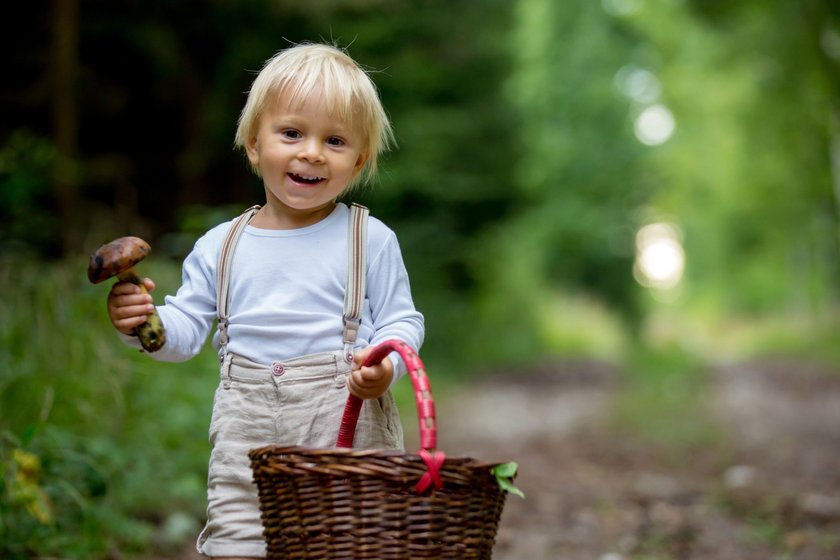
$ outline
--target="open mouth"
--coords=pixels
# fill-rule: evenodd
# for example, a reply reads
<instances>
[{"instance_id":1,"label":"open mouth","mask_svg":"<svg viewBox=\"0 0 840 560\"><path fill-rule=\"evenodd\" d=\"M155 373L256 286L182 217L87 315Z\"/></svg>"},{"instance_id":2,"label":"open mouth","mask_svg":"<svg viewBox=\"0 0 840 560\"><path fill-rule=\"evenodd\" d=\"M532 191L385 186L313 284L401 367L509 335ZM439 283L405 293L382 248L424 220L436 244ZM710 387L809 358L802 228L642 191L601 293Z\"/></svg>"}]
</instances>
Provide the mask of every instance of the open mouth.
<instances>
[{"instance_id":1,"label":"open mouth","mask_svg":"<svg viewBox=\"0 0 840 560\"><path fill-rule=\"evenodd\" d=\"M288 173L287 175L295 182L310 185L314 185L326 180L322 177L312 176L305 176L294 173Z\"/></svg>"}]
</instances>

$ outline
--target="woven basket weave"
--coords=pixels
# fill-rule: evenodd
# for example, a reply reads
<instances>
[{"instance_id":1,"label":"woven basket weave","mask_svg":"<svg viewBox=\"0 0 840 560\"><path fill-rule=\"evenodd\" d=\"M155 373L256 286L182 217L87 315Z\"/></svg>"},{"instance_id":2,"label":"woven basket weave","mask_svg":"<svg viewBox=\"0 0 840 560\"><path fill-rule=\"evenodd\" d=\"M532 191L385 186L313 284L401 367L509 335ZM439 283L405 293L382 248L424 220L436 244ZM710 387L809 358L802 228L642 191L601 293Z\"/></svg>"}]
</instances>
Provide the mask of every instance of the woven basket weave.
<instances>
[{"instance_id":1,"label":"woven basket weave","mask_svg":"<svg viewBox=\"0 0 840 560\"><path fill-rule=\"evenodd\" d=\"M491 472L494 463L486 463L467 458L449 458L435 450L436 432L433 404L427 378L421 362L414 352L401 342L389 341L378 346L367 359L366 365L378 363L392 351L398 351L405 362L413 383L417 400L421 445L417 455L388 450L360 450L350 448L362 400L349 396L336 449L269 446L251 450L250 455L254 478L258 488L268 558L289 560L308 559L384 560L397 559L490 559L506 495Z\"/></svg>"}]
</instances>

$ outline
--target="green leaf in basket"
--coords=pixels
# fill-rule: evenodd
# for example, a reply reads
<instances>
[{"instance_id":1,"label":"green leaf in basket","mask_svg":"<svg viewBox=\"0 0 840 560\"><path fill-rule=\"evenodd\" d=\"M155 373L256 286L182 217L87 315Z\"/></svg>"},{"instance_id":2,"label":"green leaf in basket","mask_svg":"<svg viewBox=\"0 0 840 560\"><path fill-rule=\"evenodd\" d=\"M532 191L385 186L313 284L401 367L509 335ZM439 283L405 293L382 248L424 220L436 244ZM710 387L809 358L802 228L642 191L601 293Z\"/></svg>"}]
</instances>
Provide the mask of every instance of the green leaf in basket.
<instances>
[{"instance_id":1,"label":"green leaf in basket","mask_svg":"<svg viewBox=\"0 0 840 560\"><path fill-rule=\"evenodd\" d=\"M496 478L497 482L502 489L508 492L516 495L524 499L525 497L523 492L513 484L513 479L517 473L518 467L517 463L513 462L507 462L509 463L500 464L492 468L491 472Z\"/></svg>"}]
</instances>

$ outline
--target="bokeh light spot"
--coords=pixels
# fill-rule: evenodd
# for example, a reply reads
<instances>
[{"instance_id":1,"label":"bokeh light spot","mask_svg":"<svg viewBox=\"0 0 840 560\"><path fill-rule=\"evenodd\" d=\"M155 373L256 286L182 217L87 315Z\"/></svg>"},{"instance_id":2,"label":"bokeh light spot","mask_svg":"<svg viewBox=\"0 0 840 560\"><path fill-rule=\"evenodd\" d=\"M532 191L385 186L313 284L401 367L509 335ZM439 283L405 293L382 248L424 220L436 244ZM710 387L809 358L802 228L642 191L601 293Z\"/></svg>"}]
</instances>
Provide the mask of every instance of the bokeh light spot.
<instances>
[{"instance_id":1,"label":"bokeh light spot","mask_svg":"<svg viewBox=\"0 0 840 560\"><path fill-rule=\"evenodd\" d=\"M685 254L681 243L679 230L672 224L662 222L645 225L636 233L636 263L634 273L637 280L644 286L656 289L666 290L676 287L681 281L685 265Z\"/></svg>"},{"instance_id":2,"label":"bokeh light spot","mask_svg":"<svg viewBox=\"0 0 840 560\"><path fill-rule=\"evenodd\" d=\"M637 139L644 144L653 146L662 144L671 138L676 127L675 119L670 111L663 105L657 104L647 108L636 118L634 130Z\"/></svg>"}]
</instances>

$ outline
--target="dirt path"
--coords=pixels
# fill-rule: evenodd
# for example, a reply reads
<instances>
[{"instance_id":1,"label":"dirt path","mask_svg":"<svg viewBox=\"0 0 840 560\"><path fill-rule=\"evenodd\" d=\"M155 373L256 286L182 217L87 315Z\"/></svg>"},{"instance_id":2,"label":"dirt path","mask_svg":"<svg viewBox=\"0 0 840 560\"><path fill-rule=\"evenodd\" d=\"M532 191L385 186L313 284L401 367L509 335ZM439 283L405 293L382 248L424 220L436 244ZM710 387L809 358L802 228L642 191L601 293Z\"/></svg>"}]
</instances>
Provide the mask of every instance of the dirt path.
<instances>
[{"instance_id":1,"label":"dirt path","mask_svg":"<svg viewBox=\"0 0 840 560\"><path fill-rule=\"evenodd\" d=\"M708 416L697 421L715 423L723 433L721 442L676 451L620 434L607 421L612 401L621 389L621 373L607 365L591 362L556 363L504 376L485 376L469 389L438 401L439 446L453 456L469 456L485 460L516 461L521 465L517 484L528 498L508 497L493 558L499 560L840 560L840 374L799 362L766 361L720 367L707 377ZM408 449L417 449L415 419L404 413ZM188 546L180 560L198 559Z\"/></svg>"},{"instance_id":2,"label":"dirt path","mask_svg":"<svg viewBox=\"0 0 840 560\"><path fill-rule=\"evenodd\" d=\"M682 456L648 443L620 437L604 422L612 396L619 390L619 373L593 363L558 363L512 377L487 379L476 389L442 402L439 411L442 448L482 459L516 460L521 464L518 484L527 495L526 501L510 496L502 520L494 556L495 560L625 560L634 559L757 560L780 559L815 560L840 559L840 377L812 365L781 362L759 362L719 368L710 378L710 421L717 422L725 432L724 442L709 447L682 451Z\"/></svg>"}]
</instances>

